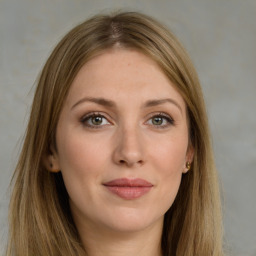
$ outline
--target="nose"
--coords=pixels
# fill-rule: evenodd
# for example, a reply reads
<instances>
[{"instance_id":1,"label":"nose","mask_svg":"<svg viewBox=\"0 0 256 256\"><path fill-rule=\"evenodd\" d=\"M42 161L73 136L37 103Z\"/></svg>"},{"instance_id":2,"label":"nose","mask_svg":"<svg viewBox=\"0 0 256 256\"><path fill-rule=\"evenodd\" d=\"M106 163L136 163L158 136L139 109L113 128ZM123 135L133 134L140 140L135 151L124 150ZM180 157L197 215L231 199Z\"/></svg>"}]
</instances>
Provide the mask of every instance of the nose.
<instances>
[{"instance_id":1,"label":"nose","mask_svg":"<svg viewBox=\"0 0 256 256\"><path fill-rule=\"evenodd\" d=\"M116 164L128 167L140 166L144 164L145 161L144 156L144 149L142 141L142 137L139 131L135 129L124 129L120 130L116 136L115 141L116 139L116 145L115 149L113 153L113 157L114 161Z\"/></svg>"}]
</instances>

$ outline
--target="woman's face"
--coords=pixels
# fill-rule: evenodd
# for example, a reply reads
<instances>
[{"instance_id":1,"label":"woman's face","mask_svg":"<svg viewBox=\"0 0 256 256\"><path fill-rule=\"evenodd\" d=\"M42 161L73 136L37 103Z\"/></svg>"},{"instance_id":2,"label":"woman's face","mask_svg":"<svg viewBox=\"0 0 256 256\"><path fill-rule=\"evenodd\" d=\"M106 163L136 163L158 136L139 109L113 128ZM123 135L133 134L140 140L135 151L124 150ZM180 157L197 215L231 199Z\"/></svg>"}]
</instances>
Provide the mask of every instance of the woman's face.
<instances>
[{"instance_id":1,"label":"woman's face","mask_svg":"<svg viewBox=\"0 0 256 256\"><path fill-rule=\"evenodd\" d=\"M57 152L53 152L52 162L54 169L60 169L70 198L70 204L72 213L77 226L98 230L102 229L116 231L136 231L152 227L158 227L162 226L164 215L173 203L180 185L182 173L186 172L186 161L191 161L193 152L188 147L188 127L185 104L183 99L157 65L150 58L135 50L129 50L114 48L92 59L83 66L74 80L62 110L58 124L56 136Z\"/></svg>"}]
</instances>

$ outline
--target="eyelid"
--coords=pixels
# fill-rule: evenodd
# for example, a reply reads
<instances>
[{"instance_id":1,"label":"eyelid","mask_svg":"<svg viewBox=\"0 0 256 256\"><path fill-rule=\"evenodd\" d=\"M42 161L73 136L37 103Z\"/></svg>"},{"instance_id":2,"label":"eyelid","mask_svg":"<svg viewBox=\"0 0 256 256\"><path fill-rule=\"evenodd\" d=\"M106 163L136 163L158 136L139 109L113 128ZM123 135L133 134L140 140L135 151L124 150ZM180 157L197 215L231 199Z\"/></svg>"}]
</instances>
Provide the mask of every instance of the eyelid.
<instances>
[{"instance_id":1,"label":"eyelid","mask_svg":"<svg viewBox=\"0 0 256 256\"><path fill-rule=\"evenodd\" d=\"M81 123L85 126L89 128L94 128L99 129L112 123L108 120L111 118L108 118L106 113L102 112L100 112L96 111L98 112L91 111L93 112L89 112L81 117L80 120ZM108 124L100 125L93 125L86 123L86 121L93 117L96 117L94 116L98 116L103 118L107 120Z\"/></svg>"},{"instance_id":2,"label":"eyelid","mask_svg":"<svg viewBox=\"0 0 256 256\"><path fill-rule=\"evenodd\" d=\"M97 111L91 111L93 112L89 112L81 117L80 120L81 123L85 126L89 128L92 128L99 129L109 125L114 124L108 119L110 119L106 113ZM151 124L149 125L155 127L153 128L162 129L175 125L174 120L171 116L171 115L164 112L153 112L155 113L150 113L147 119L146 123L148 123L152 118L156 117L160 117L166 120L167 124L163 125L157 125ZM98 116L103 118L107 120L108 124L99 125L95 125L86 123L86 121L95 116Z\"/></svg>"},{"instance_id":3,"label":"eyelid","mask_svg":"<svg viewBox=\"0 0 256 256\"><path fill-rule=\"evenodd\" d=\"M167 120L168 124L166 125L158 125L160 126L154 125L150 125L156 127L158 129L165 128L171 126L173 126L175 124L174 120L171 115L168 114L164 112L155 112L157 113L152 113L150 114L148 120L147 118L147 122L153 118L154 117L158 117L165 118Z\"/></svg>"}]
</instances>

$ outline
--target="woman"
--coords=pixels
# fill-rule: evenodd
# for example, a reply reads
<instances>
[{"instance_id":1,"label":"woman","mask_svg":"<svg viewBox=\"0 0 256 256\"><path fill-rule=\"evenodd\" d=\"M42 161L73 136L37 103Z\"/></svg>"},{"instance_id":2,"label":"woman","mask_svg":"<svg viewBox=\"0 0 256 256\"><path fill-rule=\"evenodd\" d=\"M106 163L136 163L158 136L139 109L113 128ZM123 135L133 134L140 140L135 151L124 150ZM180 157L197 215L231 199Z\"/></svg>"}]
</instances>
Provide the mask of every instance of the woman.
<instances>
[{"instance_id":1,"label":"woman","mask_svg":"<svg viewBox=\"0 0 256 256\"><path fill-rule=\"evenodd\" d=\"M204 102L197 75L186 53L175 37L165 28L150 17L137 13L128 12L109 16L96 16L76 27L67 34L56 47L46 63L39 80L35 95L23 148L14 176L14 185L10 209L10 237L7 255L90 255L184 255L188 256L223 255L220 204L217 178L212 153Z\"/></svg>"}]
</instances>

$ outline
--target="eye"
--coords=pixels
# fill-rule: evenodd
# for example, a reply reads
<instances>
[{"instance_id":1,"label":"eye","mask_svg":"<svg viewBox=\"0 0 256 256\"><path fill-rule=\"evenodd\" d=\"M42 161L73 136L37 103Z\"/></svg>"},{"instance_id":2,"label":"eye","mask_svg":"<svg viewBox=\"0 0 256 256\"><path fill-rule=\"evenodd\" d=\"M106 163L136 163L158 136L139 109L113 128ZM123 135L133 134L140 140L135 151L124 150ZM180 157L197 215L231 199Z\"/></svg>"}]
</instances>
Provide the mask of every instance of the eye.
<instances>
[{"instance_id":1,"label":"eye","mask_svg":"<svg viewBox=\"0 0 256 256\"><path fill-rule=\"evenodd\" d=\"M151 117L147 122L148 123L153 126L157 127L158 128L164 128L174 124L174 120L168 115L164 113L158 113L160 114L156 114Z\"/></svg>"},{"instance_id":2,"label":"eye","mask_svg":"<svg viewBox=\"0 0 256 256\"><path fill-rule=\"evenodd\" d=\"M83 124L84 125L91 128L101 128L102 126L109 125L110 123L102 114L96 113L91 113L89 114L88 114L81 119L81 121Z\"/></svg>"},{"instance_id":3,"label":"eye","mask_svg":"<svg viewBox=\"0 0 256 256\"><path fill-rule=\"evenodd\" d=\"M152 120L152 124L155 125L162 125L164 121L164 118L163 117L155 116L157 117L153 117Z\"/></svg>"}]
</instances>

